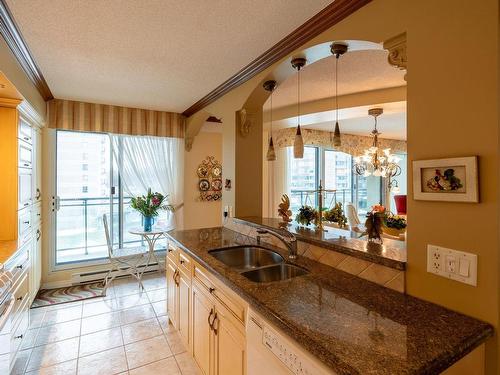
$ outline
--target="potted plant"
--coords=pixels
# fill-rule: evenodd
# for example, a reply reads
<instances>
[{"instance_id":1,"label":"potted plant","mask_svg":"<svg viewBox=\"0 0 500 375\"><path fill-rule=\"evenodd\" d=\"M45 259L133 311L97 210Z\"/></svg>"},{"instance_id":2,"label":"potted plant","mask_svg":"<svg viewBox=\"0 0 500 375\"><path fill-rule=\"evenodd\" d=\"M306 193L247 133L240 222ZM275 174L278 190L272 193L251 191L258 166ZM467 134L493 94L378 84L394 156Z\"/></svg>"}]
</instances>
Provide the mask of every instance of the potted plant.
<instances>
[{"instance_id":1,"label":"potted plant","mask_svg":"<svg viewBox=\"0 0 500 375\"><path fill-rule=\"evenodd\" d=\"M405 218L391 213L388 213L385 217L382 228L383 232L389 235L393 236L398 237L406 231L407 223Z\"/></svg>"},{"instance_id":2,"label":"potted plant","mask_svg":"<svg viewBox=\"0 0 500 375\"><path fill-rule=\"evenodd\" d=\"M158 192L152 193L151 188L149 188L147 194L142 196L134 197L131 200L131 207L136 210L142 214L143 222L143 228L145 232L150 232L154 221L154 217L158 216L160 210L162 209L170 211L174 211L174 207L169 204L164 204L167 199L169 195L165 196Z\"/></svg>"},{"instance_id":3,"label":"potted plant","mask_svg":"<svg viewBox=\"0 0 500 375\"><path fill-rule=\"evenodd\" d=\"M338 202L337 202L334 207L329 210L327 210L323 213L323 217L325 221L332 223L337 223L340 228L342 228L346 227L347 223L347 218L344 214L343 208L342 207L342 203Z\"/></svg>"},{"instance_id":4,"label":"potted plant","mask_svg":"<svg viewBox=\"0 0 500 375\"><path fill-rule=\"evenodd\" d=\"M307 205L302 205L304 206L300 207L295 219L299 224L308 226L312 223L316 224L317 223L319 219L319 215L316 209L312 207Z\"/></svg>"}]
</instances>

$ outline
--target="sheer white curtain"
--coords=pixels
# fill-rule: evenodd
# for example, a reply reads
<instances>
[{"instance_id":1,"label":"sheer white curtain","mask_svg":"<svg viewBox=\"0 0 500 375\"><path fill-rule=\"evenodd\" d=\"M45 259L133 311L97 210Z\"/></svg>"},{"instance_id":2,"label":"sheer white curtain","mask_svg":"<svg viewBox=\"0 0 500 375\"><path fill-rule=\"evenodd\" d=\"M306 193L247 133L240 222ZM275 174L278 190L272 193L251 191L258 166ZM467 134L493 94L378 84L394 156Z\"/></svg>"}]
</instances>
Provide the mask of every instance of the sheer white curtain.
<instances>
[{"instance_id":1,"label":"sheer white curtain","mask_svg":"<svg viewBox=\"0 0 500 375\"><path fill-rule=\"evenodd\" d=\"M121 179L124 192L130 196L136 196L146 194L148 188L168 196L168 202L176 208L176 213L183 204L183 163L184 159L183 152L183 139L162 137L118 135L111 134L111 143L114 157ZM175 213L168 216L169 225L174 226L180 221Z\"/></svg>"},{"instance_id":2,"label":"sheer white curtain","mask_svg":"<svg viewBox=\"0 0 500 375\"><path fill-rule=\"evenodd\" d=\"M283 194L288 194L290 197L290 178L288 156L288 147L276 148L277 160L271 162L263 161L269 163L268 178L268 204L267 216L278 218L278 206L281 202L281 198Z\"/></svg>"}]
</instances>

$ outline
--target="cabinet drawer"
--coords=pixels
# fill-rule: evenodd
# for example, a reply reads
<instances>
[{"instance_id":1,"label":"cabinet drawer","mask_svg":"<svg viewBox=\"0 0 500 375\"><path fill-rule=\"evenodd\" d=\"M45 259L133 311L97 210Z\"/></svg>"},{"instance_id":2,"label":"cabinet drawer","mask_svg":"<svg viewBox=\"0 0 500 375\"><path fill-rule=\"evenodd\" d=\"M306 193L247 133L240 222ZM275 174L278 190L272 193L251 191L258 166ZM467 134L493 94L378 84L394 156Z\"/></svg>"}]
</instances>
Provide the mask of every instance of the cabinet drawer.
<instances>
[{"instance_id":1,"label":"cabinet drawer","mask_svg":"<svg viewBox=\"0 0 500 375\"><path fill-rule=\"evenodd\" d=\"M29 262L29 250L31 246L31 241L28 241L7 261L4 268L12 274L12 285L13 290L15 290L20 281L21 277L26 270L28 266Z\"/></svg>"},{"instance_id":2,"label":"cabinet drawer","mask_svg":"<svg viewBox=\"0 0 500 375\"><path fill-rule=\"evenodd\" d=\"M18 166L24 168L31 168L33 163L33 154L32 145L29 144L20 140L18 143Z\"/></svg>"},{"instance_id":3,"label":"cabinet drawer","mask_svg":"<svg viewBox=\"0 0 500 375\"><path fill-rule=\"evenodd\" d=\"M28 206L32 204L32 170L27 168L19 168L18 173L18 208L21 209Z\"/></svg>"},{"instance_id":4,"label":"cabinet drawer","mask_svg":"<svg viewBox=\"0 0 500 375\"><path fill-rule=\"evenodd\" d=\"M18 238L22 244L23 243L25 242L24 240L26 236L30 233L32 228L32 224L31 209L28 207L18 212Z\"/></svg>"},{"instance_id":5,"label":"cabinet drawer","mask_svg":"<svg viewBox=\"0 0 500 375\"><path fill-rule=\"evenodd\" d=\"M28 272L23 272L21 279L15 289L13 293L15 299L14 306L11 317L13 321L15 326L25 311L27 311L27 305L29 301L29 277Z\"/></svg>"},{"instance_id":6,"label":"cabinet drawer","mask_svg":"<svg viewBox=\"0 0 500 375\"><path fill-rule=\"evenodd\" d=\"M179 251L178 257L179 261L179 268L185 275L191 279L192 267L192 263L189 256L186 255L183 251Z\"/></svg>"},{"instance_id":7,"label":"cabinet drawer","mask_svg":"<svg viewBox=\"0 0 500 375\"><path fill-rule=\"evenodd\" d=\"M207 271L199 265L195 263L194 266L194 271L193 278L202 286L220 303L232 313L241 323L245 323L245 312L246 310L244 304L240 301L238 297L224 287L223 284L215 280L213 276L209 275L208 271Z\"/></svg>"},{"instance_id":8,"label":"cabinet drawer","mask_svg":"<svg viewBox=\"0 0 500 375\"><path fill-rule=\"evenodd\" d=\"M169 242L167 245L167 258L169 259L176 264L178 263L178 255L179 251L178 248Z\"/></svg>"},{"instance_id":9,"label":"cabinet drawer","mask_svg":"<svg viewBox=\"0 0 500 375\"><path fill-rule=\"evenodd\" d=\"M23 120L21 119L19 123L18 132L18 138L21 140L30 144L32 144L33 136L33 134L31 126Z\"/></svg>"},{"instance_id":10,"label":"cabinet drawer","mask_svg":"<svg viewBox=\"0 0 500 375\"><path fill-rule=\"evenodd\" d=\"M22 341L29 327L29 312L26 303L22 310L18 312L17 316L17 320L14 324L14 330L12 331L11 342L11 354L15 360L14 355L19 348Z\"/></svg>"}]
</instances>

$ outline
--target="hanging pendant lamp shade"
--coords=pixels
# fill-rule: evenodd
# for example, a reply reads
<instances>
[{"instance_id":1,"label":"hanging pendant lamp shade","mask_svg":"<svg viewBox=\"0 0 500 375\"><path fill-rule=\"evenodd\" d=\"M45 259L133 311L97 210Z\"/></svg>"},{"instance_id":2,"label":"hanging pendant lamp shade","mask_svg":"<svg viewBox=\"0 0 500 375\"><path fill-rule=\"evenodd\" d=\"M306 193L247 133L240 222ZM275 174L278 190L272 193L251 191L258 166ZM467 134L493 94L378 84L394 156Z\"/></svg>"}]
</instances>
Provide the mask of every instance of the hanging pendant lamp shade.
<instances>
[{"instance_id":1,"label":"hanging pendant lamp shade","mask_svg":"<svg viewBox=\"0 0 500 375\"><path fill-rule=\"evenodd\" d=\"M336 118L334 131L333 144L334 147L341 147L341 136L340 127L338 119L338 114L339 110L338 103L338 60L343 54L347 52L348 48L347 44L341 43L336 43L334 42L331 46L331 52L335 57L335 96Z\"/></svg>"},{"instance_id":2,"label":"hanging pendant lamp shade","mask_svg":"<svg viewBox=\"0 0 500 375\"><path fill-rule=\"evenodd\" d=\"M300 123L300 72L301 68L305 66L306 62L306 58L294 58L291 62L293 68L297 69L298 73L297 82L297 103L298 121L296 134L294 142L293 150L294 154L294 158L300 159L303 158L304 152L304 144L301 132Z\"/></svg>"},{"instance_id":3,"label":"hanging pendant lamp shade","mask_svg":"<svg viewBox=\"0 0 500 375\"><path fill-rule=\"evenodd\" d=\"M269 161L274 161L277 159L274 147L273 139L272 134L273 119L272 115L273 105L272 107L273 91L275 90L276 86L276 81L274 80L269 80L265 82L264 81L263 87L265 90L270 92L270 135L268 148L266 156L266 160Z\"/></svg>"}]
</instances>

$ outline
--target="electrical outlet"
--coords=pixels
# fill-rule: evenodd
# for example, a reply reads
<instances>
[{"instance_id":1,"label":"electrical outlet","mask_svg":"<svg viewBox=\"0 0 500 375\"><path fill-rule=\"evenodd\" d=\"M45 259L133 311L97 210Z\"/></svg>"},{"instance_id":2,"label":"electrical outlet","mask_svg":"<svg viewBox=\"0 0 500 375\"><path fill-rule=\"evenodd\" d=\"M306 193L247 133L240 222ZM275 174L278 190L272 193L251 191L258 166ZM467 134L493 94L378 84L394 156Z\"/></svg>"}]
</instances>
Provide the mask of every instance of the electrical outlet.
<instances>
[{"instance_id":1,"label":"electrical outlet","mask_svg":"<svg viewBox=\"0 0 500 375\"><path fill-rule=\"evenodd\" d=\"M443 270L443 261L442 256L439 250L439 247L432 245L428 245L427 250L427 260L428 262L427 267L427 271L430 272L438 274Z\"/></svg>"},{"instance_id":2,"label":"electrical outlet","mask_svg":"<svg viewBox=\"0 0 500 375\"><path fill-rule=\"evenodd\" d=\"M433 245L427 245L427 271L435 274L474 286L477 286L477 255L469 253L441 247Z\"/></svg>"}]
</instances>

